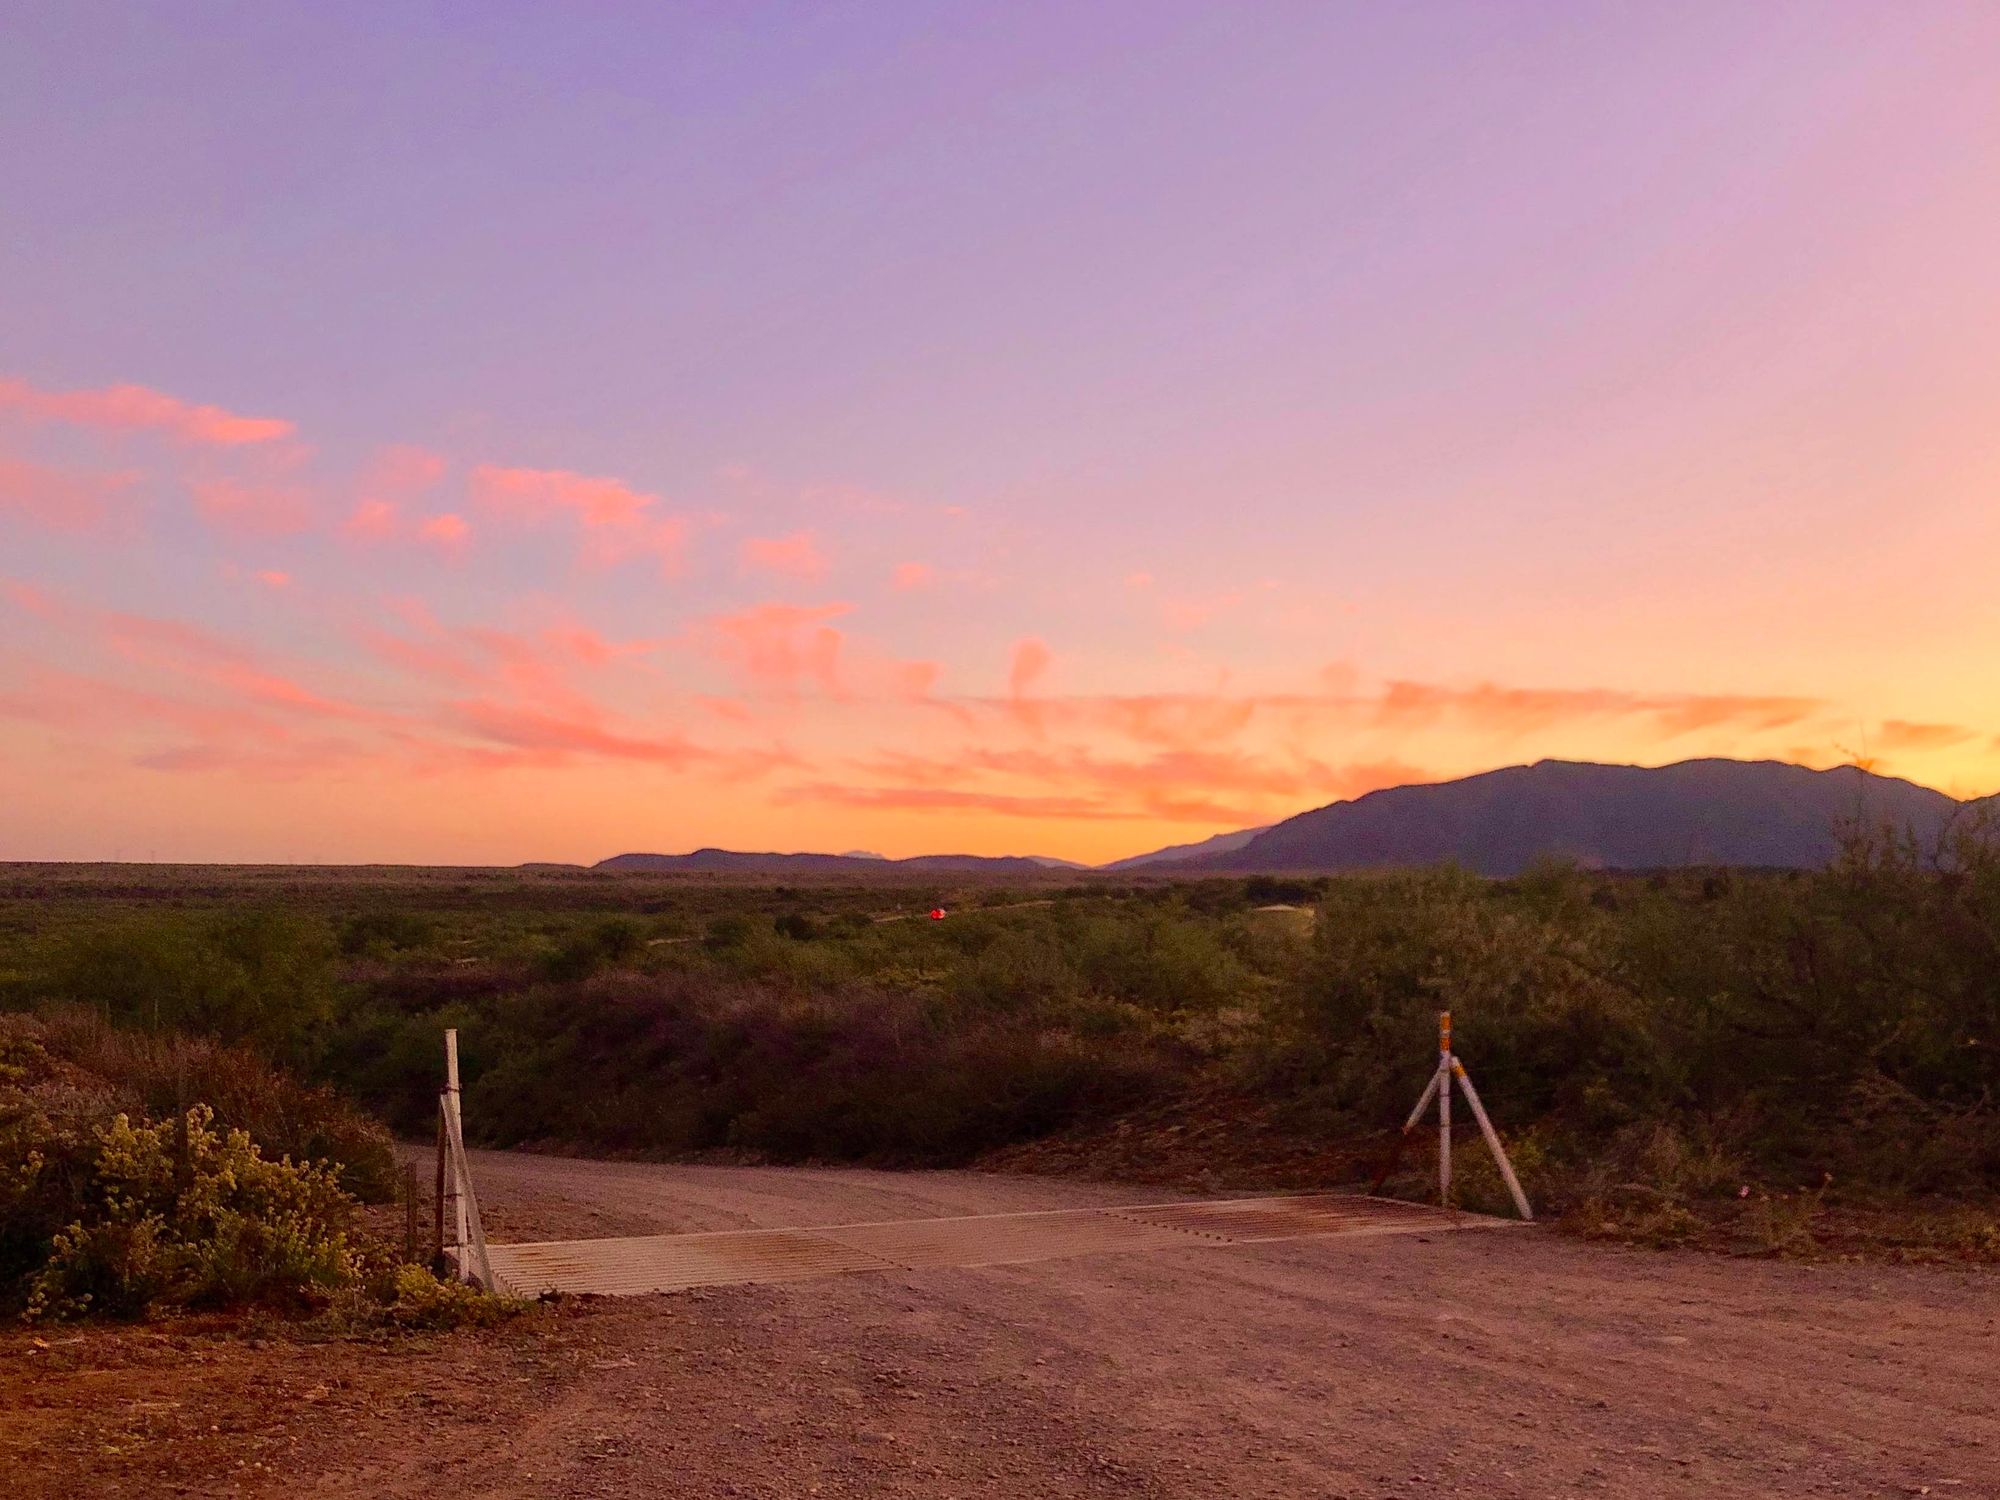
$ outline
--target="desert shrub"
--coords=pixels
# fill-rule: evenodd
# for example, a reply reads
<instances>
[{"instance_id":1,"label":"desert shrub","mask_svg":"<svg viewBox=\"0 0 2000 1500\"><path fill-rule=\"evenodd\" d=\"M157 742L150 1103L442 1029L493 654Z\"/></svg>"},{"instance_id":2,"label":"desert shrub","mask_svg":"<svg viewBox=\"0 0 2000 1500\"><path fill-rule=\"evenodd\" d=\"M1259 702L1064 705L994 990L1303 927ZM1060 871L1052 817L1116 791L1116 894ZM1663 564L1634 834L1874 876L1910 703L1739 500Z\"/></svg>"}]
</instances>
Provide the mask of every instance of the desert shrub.
<instances>
[{"instance_id":1,"label":"desert shrub","mask_svg":"<svg viewBox=\"0 0 2000 1500\"><path fill-rule=\"evenodd\" d=\"M1223 941L1216 926L1174 909L1135 916L1094 918L1078 925L1070 942L1074 960L1088 986L1096 992L1165 1011L1210 1008L1246 997L1257 987L1253 974Z\"/></svg>"},{"instance_id":2,"label":"desert shrub","mask_svg":"<svg viewBox=\"0 0 2000 1500\"><path fill-rule=\"evenodd\" d=\"M810 941L819 936L819 926L811 916L803 912L794 911L784 913L775 919L774 926L779 935L798 942Z\"/></svg>"},{"instance_id":3,"label":"desert shrub","mask_svg":"<svg viewBox=\"0 0 2000 1500\"><path fill-rule=\"evenodd\" d=\"M66 1193L77 1216L50 1237L44 1263L27 1284L25 1312L31 1317L65 1317L92 1313L139 1316L158 1306L299 1305L354 1281L358 1265L346 1237L353 1201L339 1190L336 1174L325 1166L268 1160L242 1130L217 1131L209 1109L199 1105L169 1123L135 1124L123 1113L92 1129L86 1142L49 1135L42 1160L66 1159L70 1178Z\"/></svg>"},{"instance_id":4,"label":"desert shrub","mask_svg":"<svg viewBox=\"0 0 2000 1500\"><path fill-rule=\"evenodd\" d=\"M667 1151L737 1150L780 1159L851 1159L943 1163L1110 1111L1158 1084L1163 1055L1136 1037L1117 1050L1096 1044L1057 1016L995 1014L921 993L860 987L808 993L774 980L722 980L701 973L646 975L622 972L528 992L485 1020L481 1053L465 1055L467 1128L495 1145L541 1140Z\"/></svg>"},{"instance_id":5,"label":"desert shrub","mask_svg":"<svg viewBox=\"0 0 2000 1500\"><path fill-rule=\"evenodd\" d=\"M6 1029L66 1065L132 1114L165 1120L200 1104L211 1109L219 1128L247 1131L267 1153L297 1161L325 1161L339 1169L343 1187L366 1201L384 1201L394 1194L398 1174L389 1132L329 1088L302 1082L248 1049L197 1036L136 1032L110 1025L88 1012L66 1011L39 1018L0 1018Z\"/></svg>"},{"instance_id":6,"label":"desert shrub","mask_svg":"<svg viewBox=\"0 0 2000 1500\"><path fill-rule=\"evenodd\" d=\"M93 1315L135 1317L163 1309L258 1306L295 1314L327 1307L348 1326L444 1326L489 1321L512 1310L512 1304L451 1288L427 1290L428 1270L397 1266L385 1247L361 1234L338 1167L276 1155L200 1103L150 1119L128 1107L132 1056L93 1018L66 1017L52 1023L16 1014L0 1017L0 1310L51 1319ZM214 1077L215 1044L186 1042L204 1073ZM300 1091L300 1085L266 1070L259 1076L281 1090ZM158 1048L163 1039L139 1038L139 1046Z\"/></svg>"},{"instance_id":7,"label":"desert shrub","mask_svg":"<svg viewBox=\"0 0 2000 1500\"><path fill-rule=\"evenodd\" d=\"M424 914L393 908L383 908L352 914L341 921L338 930L338 945L341 953L349 957L368 955L377 957L429 947L436 939L436 923Z\"/></svg>"},{"instance_id":8,"label":"desert shrub","mask_svg":"<svg viewBox=\"0 0 2000 1500\"><path fill-rule=\"evenodd\" d=\"M604 968L629 961L641 951L644 941L640 927L628 918L606 918L582 931L571 934L541 956L537 968L541 977L558 982L568 982L582 979Z\"/></svg>"},{"instance_id":9,"label":"desert shrub","mask_svg":"<svg viewBox=\"0 0 2000 1500\"><path fill-rule=\"evenodd\" d=\"M1312 947L1262 1040L1266 1084L1318 1101L1332 1118L1389 1123L1406 1105L1424 1070L1421 1046L1441 1008L1453 1011L1458 1047L1505 1118L1541 1140L1541 1194L1595 1222L1646 1224L1641 1237L1668 1240L1698 1232L1701 1203L1734 1194L1780 1218L1834 1196L1989 1194L2000 1179L2000 1058L2000 850L1987 838L1962 838L1938 850L1857 829L1828 872L1796 875L1689 874L1619 881L1546 863L1509 882L1485 882L1445 871L1335 884L1321 904Z\"/></svg>"},{"instance_id":10,"label":"desert shrub","mask_svg":"<svg viewBox=\"0 0 2000 1500\"><path fill-rule=\"evenodd\" d=\"M338 993L334 943L325 923L270 909L249 909L189 918L139 920L75 935L58 949L40 983L46 996L94 1008L109 1019L157 1032L184 1031L253 1042L287 1056L306 1058L334 1009Z\"/></svg>"},{"instance_id":11,"label":"desert shrub","mask_svg":"<svg viewBox=\"0 0 2000 1500\"><path fill-rule=\"evenodd\" d=\"M1005 1009L1064 1000L1076 995L1083 989L1083 979L1054 935L1033 929L1005 932L958 967L953 975L955 995L970 1005L990 1009Z\"/></svg>"},{"instance_id":12,"label":"desert shrub","mask_svg":"<svg viewBox=\"0 0 2000 1500\"><path fill-rule=\"evenodd\" d=\"M395 1267L389 1282L388 1296L380 1317L399 1328L434 1331L467 1327L492 1327L518 1314L526 1305L518 1300L494 1295L464 1282L440 1279L421 1266L405 1264ZM364 1320L375 1310L364 1307Z\"/></svg>"}]
</instances>

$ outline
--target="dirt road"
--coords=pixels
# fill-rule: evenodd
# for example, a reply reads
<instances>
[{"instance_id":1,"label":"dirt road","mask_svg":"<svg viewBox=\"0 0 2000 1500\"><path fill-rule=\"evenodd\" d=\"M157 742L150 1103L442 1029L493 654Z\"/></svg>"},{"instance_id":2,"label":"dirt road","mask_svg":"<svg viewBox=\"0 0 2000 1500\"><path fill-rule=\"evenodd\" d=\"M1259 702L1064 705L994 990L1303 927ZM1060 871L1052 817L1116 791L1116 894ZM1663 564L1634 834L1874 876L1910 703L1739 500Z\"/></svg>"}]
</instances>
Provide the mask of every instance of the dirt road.
<instances>
[{"instance_id":1,"label":"dirt road","mask_svg":"<svg viewBox=\"0 0 2000 1500\"><path fill-rule=\"evenodd\" d=\"M15 1494L308 1493L331 1496L891 1496L1407 1497L2000 1495L1999 1281L1978 1272L1874 1266L1812 1268L1593 1248L1535 1230L1305 1241L1095 1257L1005 1267L874 1274L590 1304L491 1335L453 1335L413 1349L96 1334L23 1357L18 1335L0 1346L0 1470L30 1478ZM1022 1178L646 1166L480 1155L473 1167L497 1239L754 1227L1076 1206L1162 1195Z\"/></svg>"}]
</instances>

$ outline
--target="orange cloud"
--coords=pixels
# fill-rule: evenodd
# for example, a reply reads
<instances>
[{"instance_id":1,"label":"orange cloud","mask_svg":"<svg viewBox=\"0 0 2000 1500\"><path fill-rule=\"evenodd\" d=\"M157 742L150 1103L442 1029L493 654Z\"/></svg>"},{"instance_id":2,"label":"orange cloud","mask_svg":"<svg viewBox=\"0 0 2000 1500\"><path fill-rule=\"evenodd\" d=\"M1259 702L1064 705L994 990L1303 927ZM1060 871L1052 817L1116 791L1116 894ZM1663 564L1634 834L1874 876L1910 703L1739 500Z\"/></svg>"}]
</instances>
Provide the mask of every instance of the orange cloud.
<instances>
[{"instance_id":1,"label":"orange cloud","mask_svg":"<svg viewBox=\"0 0 2000 1500\"><path fill-rule=\"evenodd\" d=\"M1086 799L1057 796L1029 796L935 788L894 788L860 787L826 783L810 783L784 789L776 795L779 802L812 802L871 810L964 811L975 810L1026 818L1085 820L1132 820L1149 815L1108 808Z\"/></svg>"},{"instance_id":2,"label":"orange cloud","mask_svg":"<svg viewBox=\"0 0 2000 1500\"><path fill-rule=\"evenodd\" d=\"M997 749L981 744L951 757L926 757L898 751L857 765L872 778L903 792L1002 792L1009 796L1024 795L1013 788L979 784L994 778L1031 784L1041 795L1061 795L1107 815L1173 821L1247 825L1380 788L1433 779L1430 773L1401 761L1385 760L1332 766L1310 759L1273 758L1240 751L1171 751L1140 760L1106 758L1079 746L1060 749Z\"/></svg>"},{"instance_id":3,"label":"orange cloud","mask_svg":"<svg viewBox=\"0 0 2000 1500\"><path fill-rule=\"evenodd\" d=\"M1389 682L1376 705L1375 718L1385 724L1408 728L1452 715L1495 731L1520 733L1576 719L1602 716L1653 715L1669 737L1728 724L1751 730L1773 730L1801 722L1825 706L1816 699L1769 695L1642 694L1610 689L1523 689L1484 683L1465 688L1405 681Z\"/></svg>"},{"instance_id":4,"label":"orange cloud","mask_svg":"<svg viewBox=\"0 0 2000 1500\"><path fill-rule=\"evenodd\" d=\"M800 578L816 578L825 574L828 564L811 531L801 531L782 537L753 537L745 540L740 550L740 565L746 570L762 570Z\"/></svg>"},{"instance_id":5,"label":"orange cloud","mask_svg":"<svg viewBox=\"0 0 2000 1500\"><path fill-rule=\"evenodd\" d=\"M1885 752L1927 751L1960 744L1979 737L1980 731L1956 724L1915 722L1889 719L1880 725L1879 746Z\"/></svg>"},{"instance_id":6,"label":"orange cloud","mask_svg":"<svg viewBox=\"0 0 2000 1500\"><path fill-rule=\"evenodd\" d=\"M929 587L935 580L934 570L928 565L920 562L910 561L898 565L892 576L892 586L899 590L915 590Z\"/></svg>"},{"instance_id":7,"label":"orange cloud","mask_svg":"<svg viewBox=\"0 0 2000 1500\"><path fill-rule=\"evenodd\" d=\"M11 409L35 421L56 421L108 430L155 430L182 444L227 447L264 443L292 436L295 424L285 420L244 417L215 406L197 405L138 385L122 384L99 389L64 392L42 391L18 378L0 377L0 409Z\"/></svg>"}]
</instances>

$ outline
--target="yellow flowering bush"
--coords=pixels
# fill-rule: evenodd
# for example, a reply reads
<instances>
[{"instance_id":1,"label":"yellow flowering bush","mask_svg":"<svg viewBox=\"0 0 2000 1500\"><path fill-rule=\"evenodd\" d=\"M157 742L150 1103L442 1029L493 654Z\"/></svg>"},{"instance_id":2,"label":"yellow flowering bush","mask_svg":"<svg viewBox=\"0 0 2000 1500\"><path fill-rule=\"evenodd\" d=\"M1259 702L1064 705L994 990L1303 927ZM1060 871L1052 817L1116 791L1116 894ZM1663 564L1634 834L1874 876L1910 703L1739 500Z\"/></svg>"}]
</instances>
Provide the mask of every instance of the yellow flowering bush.
<instances>
[{"instance_id":1,"label":"yellow flowering bush","mask_svg":"<svg viewBox=\"0 0 2000 1500\"><path fill-rule=\"evenodd\" d=\"M29 1317L63 1317L91 1313L137 1316L159 1306L308 1305L357 1280L361 1261L347 1240L354 1207L329 1167L265 1159L245 1131L214 1129L212 1110L200 1104L170 1122L137 1125L123 1113L95 1129L77 1217L53 1236L46 1262L30 1282L26 1310Z\"/></svg>"}]
</instances>

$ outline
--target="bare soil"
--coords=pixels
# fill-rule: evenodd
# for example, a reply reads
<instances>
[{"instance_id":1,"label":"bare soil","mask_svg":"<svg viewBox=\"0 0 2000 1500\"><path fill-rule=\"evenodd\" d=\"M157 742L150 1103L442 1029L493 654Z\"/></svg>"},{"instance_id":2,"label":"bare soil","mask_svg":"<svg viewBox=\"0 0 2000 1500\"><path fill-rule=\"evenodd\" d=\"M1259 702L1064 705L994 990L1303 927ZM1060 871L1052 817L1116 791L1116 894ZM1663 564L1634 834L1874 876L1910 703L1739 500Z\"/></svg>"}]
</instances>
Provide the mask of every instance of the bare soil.
<instances>
[{"instance_id":1,"label":"bare soil","mask_svg":"<svg viewBox=\"0 0 2000 1500\"><path fill-rule=\"evenodd\" d=\"M2000 1409L1991 1375L2000 1351L2000 1281L1979 1268L1784 1264L1600 1247L1524 1230L1181 1249L1000 1267L865 1275L542 1309L497 1332L311 1343L271 1325L184 1321L149 1329L40 1330L0 1335L0 1468L14 1497L192 1494L362 1496L1142 1496L1147 1497L2000 1496ZM1163 1192L998 1176L661 1166L480 1154L473 1167L496 1239L825 1223L1153 1200Z\"/></svg>"}]
</instances>

